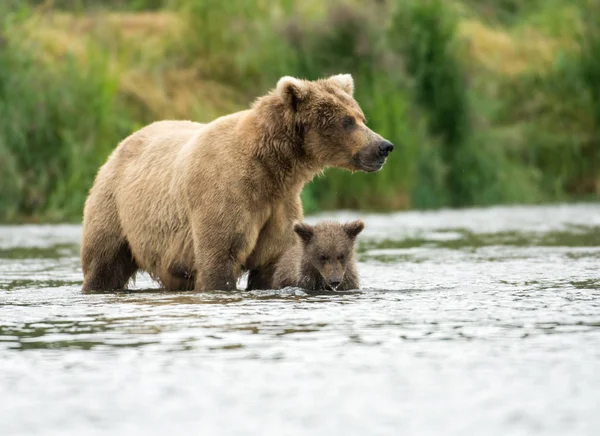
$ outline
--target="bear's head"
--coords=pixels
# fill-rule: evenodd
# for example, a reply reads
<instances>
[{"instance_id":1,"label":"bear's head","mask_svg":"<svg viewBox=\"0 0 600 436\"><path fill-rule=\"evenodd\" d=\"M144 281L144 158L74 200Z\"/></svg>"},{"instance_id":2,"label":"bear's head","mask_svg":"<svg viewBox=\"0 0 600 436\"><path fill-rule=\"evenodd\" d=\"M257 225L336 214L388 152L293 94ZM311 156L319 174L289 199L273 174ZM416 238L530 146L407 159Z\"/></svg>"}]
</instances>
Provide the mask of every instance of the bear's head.
<instances>
[{"instance_id":1,"label":"bear's head","mask_svg":"<svg viewBox=\"0 0 600 436\"><path fill-rule=\"evenodd\" d=\"M353 171L375 172L381 169L388 155L394 148L393 144L367 127L364 114L353 96L354 84L352 76L348 74L341 74L314 81L302 80L287 76L279 79L274 93L281 99L281 110L286 112L285 119L292 123L295 131L302 135L303 151L320 166L344 168Z\"/></svg>"},{"instance_id":2,"label":"bear's head","mask_svg":"<svg viewBox=\"0 0 600 436\"><path fill-rule=\"evenodd\" d=\"M296 222L293 228L301 241L303 249L302 261L305 266L309 266L313 271L317 271L325 285L333 290L337 289L343 279L349 264L353 262L354 246L356 238L364 228L364 222L360 219L343 224L326 221L313 226L306 223Z\"/></svg>"}]
</instances>

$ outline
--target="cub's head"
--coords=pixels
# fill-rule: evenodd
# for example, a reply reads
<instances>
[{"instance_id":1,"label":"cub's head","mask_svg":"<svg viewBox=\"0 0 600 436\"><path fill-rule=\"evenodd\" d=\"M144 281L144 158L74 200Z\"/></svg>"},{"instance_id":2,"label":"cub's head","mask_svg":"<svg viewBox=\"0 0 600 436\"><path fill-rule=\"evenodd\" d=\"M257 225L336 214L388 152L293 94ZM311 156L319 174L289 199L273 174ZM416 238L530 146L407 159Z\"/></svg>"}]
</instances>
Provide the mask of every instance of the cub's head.
<instances>
[{"instance_id":1,"label":"cub's head","mask_svg":"<svg viewBox=\"0 0 600 436\"><path fill-rule=\"evenodd\" d=\"M314 81L302 80L287 76L279 79L274 93L279 97L281 110L286 112L285 119L294 124L294 128L303 135L303 145L308 156L324 167L339 167L353 171L357 170L371 172L380 170L394 147L393 144L368 128L364 114L353 96L354 84L352 76L348 74L341 74Z\"/></svg>"},{"instance_id":2,"label":"cub's head","mask_svg":"<svg viewBox=\"0 0 600 436\"><path fill-rule=\"evenodd\" d=\"M294 231L299 237L303 247L303 262L309 263L312 268L318 272L326 285L334 290L339 286L343 279L348 266L354 262L354 245L356 238L364 228L364 221L356 220L343 224L332 222L323 222L314 226L304 223L294 223Z\"/></svg>"}]
</instances>

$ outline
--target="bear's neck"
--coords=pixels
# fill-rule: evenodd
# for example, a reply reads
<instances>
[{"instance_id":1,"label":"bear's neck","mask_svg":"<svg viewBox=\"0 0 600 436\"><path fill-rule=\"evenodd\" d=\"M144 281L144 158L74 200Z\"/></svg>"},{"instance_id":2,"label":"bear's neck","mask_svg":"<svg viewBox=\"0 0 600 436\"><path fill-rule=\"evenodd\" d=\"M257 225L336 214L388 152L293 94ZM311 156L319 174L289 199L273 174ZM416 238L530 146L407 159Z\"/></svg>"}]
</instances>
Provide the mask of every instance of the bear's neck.
<instances>
[{"instance_id":1,"label":"bear's neck","mask_svg":"<svg viewBox=\"0 0 600 436\"><path fill-rule=\"evenodd\" d=\"M247 122L252 123L257 136L253 142L256 146L253 151L254 158L260 163L269 182L274 189L282 194L291 191L298 191L317 174L324 171L306 151L304 132L301 126L294 122L290 115L283 107L266 108L261 104L252 110Z\"/></svg>"}]
</instances>

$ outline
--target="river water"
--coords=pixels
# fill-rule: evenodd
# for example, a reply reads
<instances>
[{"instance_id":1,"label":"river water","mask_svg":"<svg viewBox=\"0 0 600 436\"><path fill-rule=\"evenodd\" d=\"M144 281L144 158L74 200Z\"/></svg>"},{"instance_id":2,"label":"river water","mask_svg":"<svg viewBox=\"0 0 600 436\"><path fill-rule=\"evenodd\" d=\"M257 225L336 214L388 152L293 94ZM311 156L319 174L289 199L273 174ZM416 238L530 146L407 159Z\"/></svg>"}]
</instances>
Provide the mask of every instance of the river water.
<instances>
[{"instance_id":1,"label":"river water","mask_svg":"<svg viewBox=\"0 0 600 436\"><path fill-rule=\"evenodd\" d=\"M131 292L81 295L82 275L78 255L81 226L0 226L0 436L13 435L323 435L600 435L600 205L581 204L535 207L511 207L374 215L339 212L325 217L343 220L363 217L367 228L359 237L359 271L363 285L362 292L307 294L297 289L257 292L169 293L158 290L146 275L139 275ZM309 217L313 223L326 216Z\"/></svg>"}]
</instances>

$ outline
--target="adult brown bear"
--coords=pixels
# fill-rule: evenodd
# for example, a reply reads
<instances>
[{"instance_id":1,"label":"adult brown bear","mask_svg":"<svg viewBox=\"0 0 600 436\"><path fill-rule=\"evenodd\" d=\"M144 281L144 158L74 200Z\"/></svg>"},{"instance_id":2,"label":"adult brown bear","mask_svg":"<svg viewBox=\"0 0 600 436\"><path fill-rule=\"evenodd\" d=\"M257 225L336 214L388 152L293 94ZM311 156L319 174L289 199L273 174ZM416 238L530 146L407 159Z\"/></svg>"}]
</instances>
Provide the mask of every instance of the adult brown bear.
<instances>
[{"instance_id":1,"label":"adult brown bear","mask_svg":"<svg viewBox=\"0 0 600 436\"><path fill-rule=\"evenodd\" d=\"M285 77L279 80L275 89L255 102L250 109L219 118L207 124L184 121L160 121L142 128L122 141L99 171L85 205L81 257L84 276L83 291L122 289L139 269L146 271L167 289L233 290L242 271L249 270L249 288L270 288L272 280L274 264L288 246L294 243L293 223L303 218L300 194L304 185L328 166L371 172L381 169L393 145L365 126L365 117L353 96L354 84L351 75L344 74L314 81Z\"/></svg>"}]
</instances>

